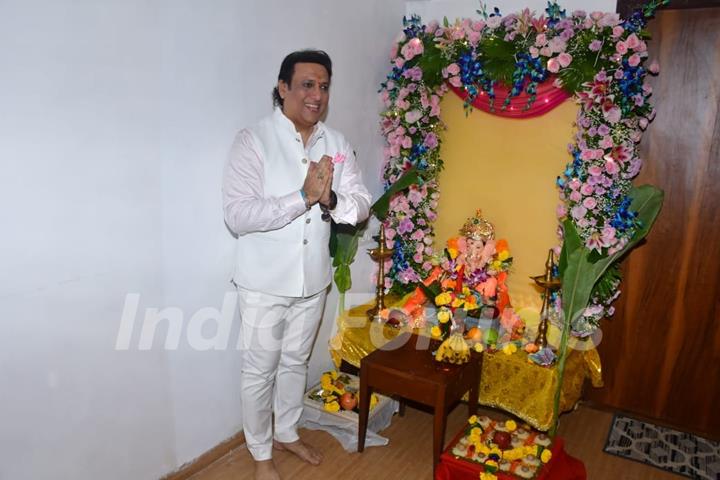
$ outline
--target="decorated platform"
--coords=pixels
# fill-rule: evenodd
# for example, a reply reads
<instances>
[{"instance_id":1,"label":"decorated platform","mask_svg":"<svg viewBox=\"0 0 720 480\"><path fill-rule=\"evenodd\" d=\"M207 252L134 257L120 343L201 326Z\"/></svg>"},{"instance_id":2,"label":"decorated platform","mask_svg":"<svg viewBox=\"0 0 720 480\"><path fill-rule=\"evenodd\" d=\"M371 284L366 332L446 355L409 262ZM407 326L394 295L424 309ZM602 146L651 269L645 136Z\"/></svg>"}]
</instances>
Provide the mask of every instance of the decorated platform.
<instances>
[{"instance_id":1,"label":"decorated platform","mask_svg":"<svg viewBox=\"0 0 720 480\"><path fill-rule=\"evenodd\" d=\"M558 437L551 440L548 436L532 429L526 425L518 425L513 421L496 421L486 417L471 417L465 427L454 438L441 456L441 460L435 472L435 480L512 480L527 479L550 480L583 480L587 478L585 468L582 462L570 456L565 452L563 439Z\"/></svg>"},{"instance_id":2,"label":"decorated platform","mask_svg":"<svg viewBox=\"0 0 720 480\"><path fill-rule=\"evenodd\" d=\"M515 415L536 428L545 431L552 427L553 400L558 379L557 367L544 367L527 362L527 353L521 350L509 355L500 351L492 353L485 352L481 377L479 402L483 405L500 408ZM331 355L337 367L344 361L359 368L361 359L369 353L380 347L403 332L413 330L408 328L398 329L382 324L369 322L365 313L372 305L366 304L351 309L338 319L339 329L337 334L331 341ZM571 351L567 361L561 397L561 411L569 411L580 401L584 380L589 379L595 387L602 385L599 357L595 348L587 351ZM414 330L421 335L424 331Z\"/></svg>"}]
</instances>

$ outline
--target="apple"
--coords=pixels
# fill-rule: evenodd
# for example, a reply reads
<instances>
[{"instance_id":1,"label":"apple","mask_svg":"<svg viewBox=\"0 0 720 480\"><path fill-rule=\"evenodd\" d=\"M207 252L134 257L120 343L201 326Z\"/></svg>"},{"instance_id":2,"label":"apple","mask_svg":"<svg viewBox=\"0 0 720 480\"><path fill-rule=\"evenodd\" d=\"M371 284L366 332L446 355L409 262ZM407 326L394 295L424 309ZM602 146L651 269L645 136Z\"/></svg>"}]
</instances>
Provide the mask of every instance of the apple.
<instances>
[{"instance_id":1,"label":"apple","mask_svg":"<svg viewBox=\"0 0 720 480\"><path fill-rule=\"evenodd\" d=\"M345 410L352 410L356 407L358 402L357 398L354 394L350 392L345 392L340 398L340 403L341 407Z\"/></svg>"},{"instance_id":2,"label":"apple","mask_svg":"<svg viewBox=\"0 0 720 480\"><path fill-rule=\"evenodd\" d=\"M493 436L493 442L498 445L501 450L505 450L510 448L512 440L509 432L496 431Z\"/></svg>"}]
</instances>

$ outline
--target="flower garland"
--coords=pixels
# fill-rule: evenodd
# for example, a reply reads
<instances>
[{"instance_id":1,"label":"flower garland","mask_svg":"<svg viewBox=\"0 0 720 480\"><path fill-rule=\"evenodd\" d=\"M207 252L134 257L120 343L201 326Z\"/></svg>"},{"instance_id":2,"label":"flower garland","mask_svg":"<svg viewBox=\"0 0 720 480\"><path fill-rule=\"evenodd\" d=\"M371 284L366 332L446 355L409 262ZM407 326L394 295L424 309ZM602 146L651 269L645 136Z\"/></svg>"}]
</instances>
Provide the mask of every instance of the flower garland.
<instances>
[{"instance_id":1,"label":"flower garland","mask_svg":"<svg viewBox=\"0 0 720 480\"><path fill-rule=\"evenodd\" d=\"M645 25L656 9L668 0L653 0L625 21L615 13L573 11L570 16L555 3L549 3L544 15L538 16L526 9L503 17L497 8L491 13L479 9L479 18L423 25L419 17L403 18L404 29L391 52L392 70L379 90L385 107L381 117L381 130L386 139L383 176L386 189L412 167L417 167L424 182L392 197L385 225L388 242L395 248L384 286L397 293L407 293L432 270L433 227L439 196L437 177L443 166L440 156L441 136L440 100L448 90L447 84L463 89L468 96L464 104L469 111L477 95L488 95L494 108L506 109L511 98L525 92L529 97L528 109L534 100L538 84L554 76L554 85L574 94L580 108L576 120L577 132L569 149L572 159L556 181L561 201L556 211L560 222L569 217L586 245L599 258L621 250L640 226L636 213L630 209L629 190L641 167L637 144L655 113L648 101L652 88L645 82L646 74L659 72L656 61L646 68L647 52ZM620 271L616 266L607 270L596 286L584 314L572 323L572 333L583 338L593 333L602 317L613 314L612 302L619 296ZM495 87L502 83L512 88L505 99L496 99Z\"/></svg>"}]
</instances>

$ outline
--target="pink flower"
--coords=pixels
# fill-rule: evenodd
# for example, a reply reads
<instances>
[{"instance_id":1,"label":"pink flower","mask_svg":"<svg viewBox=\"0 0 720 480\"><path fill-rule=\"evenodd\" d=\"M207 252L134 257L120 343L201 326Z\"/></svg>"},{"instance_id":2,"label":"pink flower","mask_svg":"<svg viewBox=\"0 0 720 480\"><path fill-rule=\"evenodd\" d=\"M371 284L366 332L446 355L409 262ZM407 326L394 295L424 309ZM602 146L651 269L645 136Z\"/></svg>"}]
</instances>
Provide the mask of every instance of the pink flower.
<instances>
[{"instance_id":1,"label":"pink flower","mask_svg":"<svg viewBox=\"0 0 720 480\"><path fill-rule=\"evenodd\" d=\"M620 37L623 33L624 32L624 28L618 25L618 26L613 27L612 33L612 37L616 38Z\"/></svg>"},{"instance_id":2,"label":"pink flower","mask_svg":"<svg viewBox=\"0 0 720 480\"><path fill-rule=\"evenodd\" d=\"M628 62L630 66L635 67L640 64L641 59L639 55L636 53L629 57Z\"/></svg>"},{"instance_id":3,"label":"pink flower","mask_svg":"<svg viewBox=\"0 0 720 480\"><path fill-rule=\"evenodd\" d=\"M560 67L560 63L557 58L552 58L548 60L547 65L547 70L553 73L557 73L559 71Z\"/></svg>"},{"instance_id":4,"label":"pink flower","mask_svg":"<svg viewBox=\"0 0 720 480\"><path fill-rule=\"evenodd\" d=\"M575 220L579 220L585 217L587 210L584 206L580 205L575 205L571 210L571 215Z\"/></svg>"},{"instance_id":5,"label":"pink flower","mask_svg":"<svg viewBox=\"0 0 720 480\"><path fill-rule=\"evenodd\" d=\"M405 60L401 57L397 57L394 62L396 67L398 68L402 68L404 66Z\"/></svg>"},{"instance_id":6,"label":"pink flower","mask_svg":"<svg viewBox=\"0 0 720 480\"><path fill-rule=\"evenodd\" d=\"M462 84L461 80L459 76L453 76L448 80L451 85L458 88L462 86Z\"/></svg>"},{"instance_id":7,"label":"pink flower","mask_svg":"<svg viewBox=\"0 0 720 480\"><path fill-rule=\"evenodd\" d=\"M529 49L529 51L531 55L532 58L538 58L539 56L539 51L536 47L532 46Z\"/></svg>"},{"instance_id":8,"label":"pink flower","mask_svg":"<svg viewBox=\"0 0 720 480\"><path fill-rule=\"evenodd\" d=\"M617 174L619 171L619 167L617 163L613 160L611 159L607 159L605 165L605 170L606 170L608 174L613 175Z\"/></svg>"},{"instance_id":9,"label":"pink flower","mask_svg":"<svg viewBox=\"0 0 720 480\"><path fill-rule=\"evenodd\" d=\"M550 40L548 45L551 51L558 53L563 52L567 49L567 42L560 37L555 37Z\"/></svg>"},{"instance_id":10,"label":"pink flower","mask_svg":"<svg viewBox=\"0 0 720 480\"><path fill-rule=\"evenodd\" d=\"M394 238L396 234L396 231L392 228L386 227L385 232L387 242L388 241L392 241Z\"/></svg>"},{"instance_id":11,"label":"pink flower","mask_svg":"<svg viewBox=\"0 0 720 480\"><path fill-rule=\"evenodd\" d=\"M602 174L602 171L600 167L596 165L594 165L589 168L588 169L588 173L592 176L598 176Z\"/></svg>"},{"instance_id":12,"label":"pink flower","mask_svg":"<svg viewBox=\"0 0 720 480\"><path fill-rule=\"evenodd\" d=\"M569 199L574 202L578 202L582 199L582 195L577 191L572 191L569 196Z\"/></svg>"},{"instance_id":13,"label":"pink flower","mask_svg":"<svg viewBox=\"0 0 720 480\"><path fill-rule=\"evenodd\" d=\"M596 231L590 235L585 244L588 249L592 250L594 249L601 253L602 247L602 242L600 236Z\"/></svg>"},{"instance_id":14,"label":"pink flower","mask_svg":"<svg viewBox=\"0 0 720 480\"><path fill-rule=\"evenodd\" d=\"M613 103L613 100L609 98L606 98L602 105L603 116L609 123L613 124L618 123L621 117L621 111L619 107Z\"/></svg>"},{"instance_id":15,"label":"pink flower","mask_svg":"<svg viewBox=\"0 0 720 480\"><path fill-rule=\"evenodd\" d=\"M417 122L422 116L421 112L417 110L410 110L412 111L408 111L405 115L405 121L410 124Z\"/></svg>"},{"instance_id":16,"label":"pink flower","mask_svg":"<svg viewBox=\"0 0 720 480\"><path fill-rule=\"evenodd\" d=\"M595 197L586 197L583 201L583 206L589 210L591 210L597 206L597 200L595 200Z\"/></svg>"},{"instance_id":17,"label":"pink flower","mask_svg":"<svg viewBox=\"0 0 720 480\"><path fill-rule=\"evenodd\" d=\"M566 68L572 61L572 57L570 54L563 52L558 56L558 60L562 68Z\"/></svg>"},{"instance_id":18,"label":"pink flower","mask_svg":"<svg viewBox=\"0 0 720 480\"><path fill-rule=\"evenodd\" d=\"M498 27L502 23L502 19L501 17L496 15L496 16L489 17L487 20L487 25L489 29L494 29Z\"/></svg>"},{"instance_id":19,"label":"pink flower","mask_svg":"<svg viewBox=\"0 0 720 480\"><path fill-rule=\"evenodd\" d=\"M608 226L603 228L602 231L602 240L606 247L613 243L614 243L615 237L615 229L609 225Z\"/></svg>"},{"instance_id":20,"label":"pink flower","mask_svg":"<svg viewBox=\"0 0 720 480\"><path fill-rule=\"evenodd\" d=\"M346 158L347 157L343 154L338 152L333 158L332 161L333 164L340 164L344 162Z\"/></svg>"},{"instance_id":21,"label":"pink flower","mask_svg":"<svg viewBox=\"0 0 720 480\"><path fill-rule=\"evenodd\" d=\"M628 52L628 47L626 43L622 41L618 41L616 45L616 50L619 54L623 55Z\"/></svg>"},{"instance_id":22,"label":"pink flower","mask_svg":"<svg viewBox=\"0 0 720 480\"><path fill-rule=\"evenodd\" d=\"M596 39L597 40L593 40L589 45L589 49L596 52L600 50L602 46L602 42L601 41Z\"/></svg>"},{"instance_id":23,"label":"pink flower","mask_svg":"<svg viewBox=\"0 0 720 480\"><path fill-rule=\"evenodd\" d=\"M660 69L659 62L658 64L657 60L653 60L650 64L648 68L649 72L656 75L659 73Z\"/></svg>"},{"instance_id":24,"label":"pink flower","mask_svg":"<svg viewBox=\"0 0 720 480\"><path fill-rule=\"evenodd\" d=\"M635 33L631 33L626 39L625 42L628 48L633 50L637 49L640 45L640 40Z\"/></svg>"},{"instance_id":25,"label":"pink flower","mask_svg":"<svg viewBox=\"0 0 720 480\"><path fill-rule=\"evenodd\" d=\"M609 136L604 136L599 143L599 146L604 149L611 148L614 146L613 139Z\"/></svg>"},{"instance_id":26,"label":"pink flower","mask_svg":"<svg viewBox=\"0 0 720 480\"><path fill-rule=\"evenodd\" d=\"M414 206L416 207L422 202L424 198L422 194L416 186L412 186L409 190L407 196L408 201Z\"/></svg>"},{"instance_id":27,"label":"pink flower","mask_svg":"<svg viewBox=\"0 0 720 480\"><path fill-rule=\"evenodd\" d=\"M416 56L422 54L424 51L424 47L422 41L416 37L411 39L402 47L401 52L402 56L407 60L410 60Z\"/></svg>"},{"instance_id":28,"label":"pink flower","mask_svg":"<svg viewBox=\"0 0 720 480\"><path fill-rule=\"evenodd\" d=\"M585 185L584 183L580 189L580 193L583 195L587 196L592 194L593 192L594 187L593 186L586 183Z\"/></svg>"},{"instance_id":29,"label":"pink flower","mask_svg":"<svg viewBox=\"0 0 720 480\"><path fill-rule=\"evenodd\" d=\"M559 204L556 209L556 213L557 217L561 219L565 217L567 214L567 210L565 205L563 204Z\"/></svg>"},{"instance_id":30,"label":"pink flower","mask_svg":"<svg viewBox=\"0 0 720 480\"><path fill-rule=\"evenodd\" d=\"M447 71L450 75L455 76L456 74L457 76L460 71L460 67L455 63L451 63L451 64L447 66Z\"/></svg>"},{"instance_id":31,"label":"pink flower","mask_svg":"<svg viewBox=\"0 0 720 480\"><path fill-rule=\"evenodd\" d=\"M535 45L539 47L541 47L547 43L547 39L545 34L541 33L536 36Z\"/></svg>"},{"instance_id":32,"label":"pink flower","mask_svg":"<svg viewBox=\"0 0 720 480\"><path fill-rule=\"evenodd\" d=\"M618 13L605 13L598 23L599 27L608 27L618 25L620 22L620 18Z\"/></svg>"}]
</instances>

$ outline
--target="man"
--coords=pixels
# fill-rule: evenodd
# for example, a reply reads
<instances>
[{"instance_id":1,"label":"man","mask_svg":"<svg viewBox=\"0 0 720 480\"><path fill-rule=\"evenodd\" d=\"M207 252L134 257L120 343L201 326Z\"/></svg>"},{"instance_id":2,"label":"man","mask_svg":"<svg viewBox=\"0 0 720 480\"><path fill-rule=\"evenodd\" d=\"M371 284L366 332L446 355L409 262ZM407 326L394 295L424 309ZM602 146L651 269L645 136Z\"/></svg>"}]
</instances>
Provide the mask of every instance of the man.
<instances>
[{"instance_id":1,"label":"man","mask_svg":"<svg viewBox=\"0 0 720 480\"><path fill-rule=\"evenodd\" d=\"M335 222L355 224L367 218L371 198L362 181L352 148L342 135L324 125L321 120L327 110L332 69L330 57L323 51L303 50L289 54L282 63L273 97L276 108L273 113L258 124L239 133L231 150L223 181L223 203L226 224L238 237L234 281L238 288L243 344L242 392L243 426L248 447L255 461L255 478L260 479L280 479L272 460L272 448L290 451L311 464L320 464L320 452L298 439L297 426L302 410L308 361L319 325L332 272L329 254L330 216Z\"/></svg>"}]
</instances>

